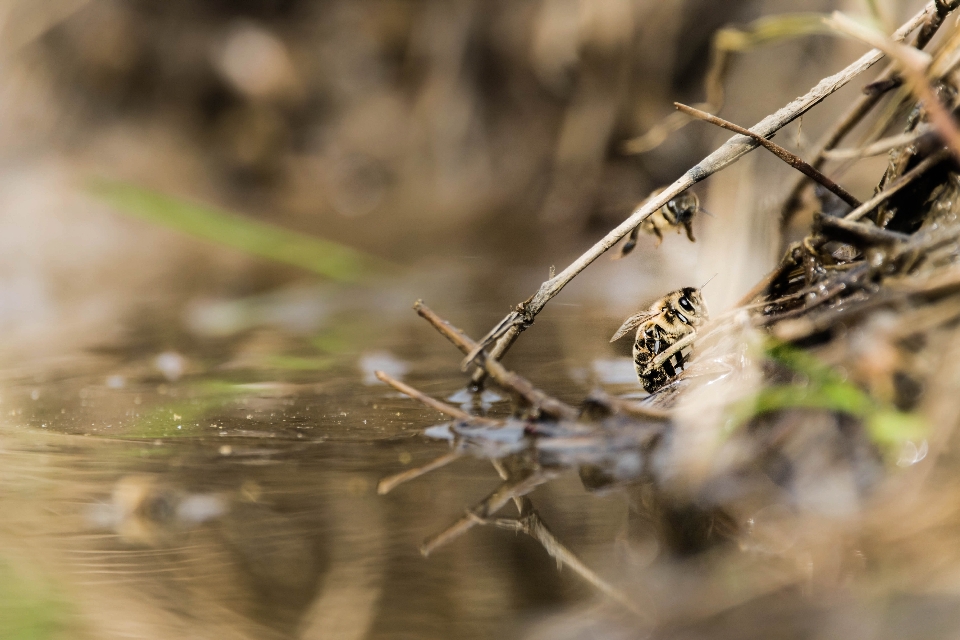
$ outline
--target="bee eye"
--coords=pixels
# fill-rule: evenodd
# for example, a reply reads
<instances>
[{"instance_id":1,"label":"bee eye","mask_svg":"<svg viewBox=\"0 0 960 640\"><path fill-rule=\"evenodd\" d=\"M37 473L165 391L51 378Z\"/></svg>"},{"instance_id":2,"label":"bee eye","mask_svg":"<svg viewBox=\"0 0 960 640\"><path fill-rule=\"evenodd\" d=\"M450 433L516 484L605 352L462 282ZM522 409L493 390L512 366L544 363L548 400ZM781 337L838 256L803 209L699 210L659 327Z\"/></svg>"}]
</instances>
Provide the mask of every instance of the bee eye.
<instances>
[{"instance_id":1,"label":"bee eye","mask_svg":"<svg viewBox=\"0 0 960 640\"><path fill-rule=\"evenodd\" d=\"M678 301L681 308L686 311L692 313L694 310L692 304L686 296L681 296Z\"/></svg>"}]
</instances>

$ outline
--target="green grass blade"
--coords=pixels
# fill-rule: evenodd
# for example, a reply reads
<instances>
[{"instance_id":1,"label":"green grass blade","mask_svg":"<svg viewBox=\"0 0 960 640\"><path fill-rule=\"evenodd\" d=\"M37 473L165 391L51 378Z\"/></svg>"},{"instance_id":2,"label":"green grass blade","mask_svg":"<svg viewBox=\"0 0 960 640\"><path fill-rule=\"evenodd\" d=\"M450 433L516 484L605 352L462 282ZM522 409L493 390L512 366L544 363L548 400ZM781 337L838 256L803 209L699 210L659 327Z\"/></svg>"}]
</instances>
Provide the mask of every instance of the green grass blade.
<instances>
[{"instance_id":1,"label":"green grass blade","mask_svg":"<svg viewBox=\"0 0 960 640\"><path fill-rule=\"evenodd\" d=\"M236 249L254 255L301 268L337 281L352 282L386 265L378 259L343 245L244 217L208 206L187 202L171 196L122 182L99 180L91 184L91 191L119 211L152 223L168 227L198 238Z\"/></svg>"},{"instance_id":2,"label":"green grass blade","mask_svg":"<svg viewBox=\"0 0 960 640\"><path fill-rule=\"evenodd\" d=\"M827 34L831 32L822 21L826 14L814 13L790 13L761 17L743 28L727 27L718 30L714 38L714 47L719 50L735 52L744 52L765 45L803 36L823 34Z\"/></svg>"},{"instance_id":3,"label":"green grass blade","mask_svg":"<svg viewBox=\"0 0 960 640\"><path fill-rule=\"evenodd\" d=\"M805 377L806 382L771 386L762 389L754 396L734 406L730 425L735 428L764 413L800 408L817 409L848 414L862 420L872 441L878 446L896 454L905 441L916 441L928 436L930 429L921 416L900 411L879 401L811 354L790 344L769 340L764 351L765 357Z\"/></svg>"}]
</instances>

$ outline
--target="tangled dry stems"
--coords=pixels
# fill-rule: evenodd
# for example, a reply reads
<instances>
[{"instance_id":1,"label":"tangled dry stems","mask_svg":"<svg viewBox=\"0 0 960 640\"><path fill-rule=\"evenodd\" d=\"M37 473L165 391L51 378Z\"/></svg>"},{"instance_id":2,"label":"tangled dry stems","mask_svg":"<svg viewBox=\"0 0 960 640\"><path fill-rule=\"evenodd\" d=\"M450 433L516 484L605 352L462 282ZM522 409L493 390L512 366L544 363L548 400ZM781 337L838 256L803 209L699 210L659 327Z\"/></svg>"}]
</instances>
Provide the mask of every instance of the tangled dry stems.
<instances>
[{"instance_id":1,"label":"tangled dry stems","mask_svg":"<svg viewBox=\"0 0 960 640\"><path fill-rule=\"evenodd\" d=\"M600 487L632 483L658 483L656 466L644 463L625 476L617 476L610 463L633 451L648 461L675 423L671 410L594 393L580 410L549 395L498 361L550 300L580 272L666 202L695 183L728 166L760 144L768 147L805 175L828 188L852 208L842 217L819 215L809 236L788 248L781 263L741 300L740 307L753 313L754 325L785 342L811 341L830 362L829 346L848 357L854 347L844 337L852 326L872 330L870 323L884 310L910 311L882 335L882 348L901 355L908 340L921 334L936 351L960 314L960 275L955 263L960 236L960 178L941 123L915 118L893 148L894 159L875 196L862 204L821 172L827 154L879 101L880 97L900 82L896 64L888 67L870 92L857 101L826 136L808 163L766 139L881 59L882 51L874 50L748 130L687 107L686 112L740 133L638 209L626 220L516 308L480 340L476 342L418 301L414 309L465 355L463 367L476 366L473 381L481 385L486 377L512 394L523 411L520 419L496 421L471 415L433 399L384 374L377 375L397 389L456 419L447 428L454 450L423 467L381 482L381 493L469 453L493 460L504 483L447 529L423 544L427 554L478 524L491 524L532 535L554 556L613 598L632 607L632 601L593 573L557 541L535 513L527 494L565 469L579 468L585 483L597 481ZM896 31L892 40L901 41L920 26L915 49L924 47L957 4L936 0ZM950 420L932 439L935 450L923 476L946 447L959 416L949 392L933 398L939 387L932 383L925 413ZM882 402L915 409L918 398L906 398L885 379L902 374L896 363L881 372L869 371L855 381L870 391L887 390ZM755 416L768 435L753 449L766 455L796 435L803 421L788 411L784 420L765 425L763 416ZM955 363L943 358L936 373L951 380L960 374ZM520 513L515 519L496 519L492 515L512 500ZM782 221L788 223L796 209L799 186L784 204ZM917 91L927 114L931 114L930 94ZM847 433L842 410L831 423ZM709 513L709 539L714 533L715 514ZM932 144L917 144L932 132L936 134ZM781 366L773 378L791 374Z\"/></svg>"}]
</instances>

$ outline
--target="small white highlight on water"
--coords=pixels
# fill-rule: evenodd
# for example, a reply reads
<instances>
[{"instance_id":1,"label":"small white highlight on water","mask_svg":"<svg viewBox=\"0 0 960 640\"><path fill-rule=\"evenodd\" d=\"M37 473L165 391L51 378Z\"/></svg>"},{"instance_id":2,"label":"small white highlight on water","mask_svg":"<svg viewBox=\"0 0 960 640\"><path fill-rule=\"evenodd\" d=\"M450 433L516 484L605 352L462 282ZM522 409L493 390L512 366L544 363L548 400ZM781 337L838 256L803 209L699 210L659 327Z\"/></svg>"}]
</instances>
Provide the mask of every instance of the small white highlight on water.
<instances>
[{"instance_id":1,"label":"small white highlight on water","mask_svg":"<svg viewBox=\"0 0 960 640\"><path fill-rule=\"evenodd\" d=\"M359 367L363 374L363 383L366 385L372 385L385 384L376 378L375 372L379 370L384 372L394 378L401 378L409 371L409 365L388 352L378 351L376 352L369 352L362 355L358 363Z\"/></svg>"},{"instance_id":2,"label":"small white highlight on water","mask_svg":"<svg viewBox=\"0 0 960 640\"><path fill-rule=\"evenodd\" d=\"M154 366L168 381L173 382L177 381L184 373L186 366L186 361L184 357L176 352L169 351L159 354L154 361Z\"/></svg>"}]
</instances>

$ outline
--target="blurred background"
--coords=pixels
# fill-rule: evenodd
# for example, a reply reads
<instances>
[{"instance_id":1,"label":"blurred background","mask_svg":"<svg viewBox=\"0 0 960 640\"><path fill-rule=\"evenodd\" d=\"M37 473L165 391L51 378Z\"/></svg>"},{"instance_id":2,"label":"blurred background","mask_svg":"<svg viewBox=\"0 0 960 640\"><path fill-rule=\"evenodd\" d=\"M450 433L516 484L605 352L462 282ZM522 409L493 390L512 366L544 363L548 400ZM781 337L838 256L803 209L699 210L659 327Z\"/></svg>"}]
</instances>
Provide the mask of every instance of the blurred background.
<instances>
[{"instance_id":1,"label":"blurred background","mask_svg":"<svg viewBox=\"0 0 960 640\"><path fill-rule=\"evenodd\" d=\"M475 531L426 560L416 546L497 485L494 471L479 461L463 463L379 498L376 479L444 452L417 434L439 418L375 383L374 368L404 376L429 393L469 404L456 353L408 309L420 297L475 338L624 218L650 191L671 182L729 136L694 122L646 154L625 155L622 146L672 113L672 101L700 102L716 29L786 12L875 11L895 26L923 6L915 1L716 0L4 0L0 7L0 404L0 635L6 638L381 638L518 637L547 632L554 616L597 606L592 589L556 567L535 544L500 531ZM509 364L571 403L597 384L622 393L636 388L626 346L606 343L622 319L669 290L717 277L705 294L711 309L722 310L743 294L778 259L777 210L793 175L779 161L758 151L695 189L713 216L697 218L694 243L671 234L657 250L649 237L622 262L602 258L564 291L511 352ZM727 78L724 117L747 127L864 53L861 44L810 35L736 55ZM572 477L534 494L557 535L609 579L643 567L651 541L629 536L625 496L589 497ZM859 90L856 82L783 131L777 140L802 154ZM862 161L842 179L859 198L869 195L886 160ZM493 412L509 406L493 392L481 401Z\"/></svg>"}]
</instances>

